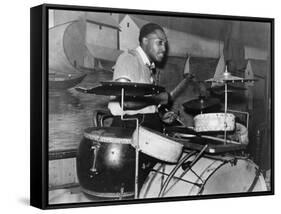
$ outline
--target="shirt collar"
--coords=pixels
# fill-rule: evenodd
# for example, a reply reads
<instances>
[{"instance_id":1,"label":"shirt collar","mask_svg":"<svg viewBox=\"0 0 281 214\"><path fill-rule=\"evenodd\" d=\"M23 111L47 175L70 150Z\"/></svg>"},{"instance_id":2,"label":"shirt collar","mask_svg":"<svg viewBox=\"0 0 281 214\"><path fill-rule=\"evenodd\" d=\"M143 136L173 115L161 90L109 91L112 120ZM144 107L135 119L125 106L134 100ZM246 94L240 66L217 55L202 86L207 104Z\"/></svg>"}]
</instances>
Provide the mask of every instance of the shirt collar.
<instances>
[{"instance_id":1,"label":"shirt collar","mask_svg":"<svg viewBox=\"0 0 281 214\"><path fill-rule=\"evenodd\" d=\"M146 54L140 46L139 45L136 49L137 52L139 53L144 64L148 66L150 68L155 68L155 66L154 62L151 63L148 58Z\"/></svg>"}]
</instances>

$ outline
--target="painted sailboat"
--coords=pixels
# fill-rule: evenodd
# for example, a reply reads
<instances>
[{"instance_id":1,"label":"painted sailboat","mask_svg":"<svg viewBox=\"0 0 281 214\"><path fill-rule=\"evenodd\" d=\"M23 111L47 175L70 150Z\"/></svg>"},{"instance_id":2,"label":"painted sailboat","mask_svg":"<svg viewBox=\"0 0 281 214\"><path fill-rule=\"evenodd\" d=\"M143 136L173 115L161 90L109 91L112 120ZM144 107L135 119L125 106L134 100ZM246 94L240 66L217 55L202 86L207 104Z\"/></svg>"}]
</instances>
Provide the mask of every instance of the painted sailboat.
<instances>
[{"instance_id":1,"label":"painted sailboat","mask_svg":"<svg viewBox=\"0 0 281 214\"><path fill-rule=\"evenodd\" d=\"M70 22L53 27L49 29L49 71L48 75L49 83L49 89L67 89L73 87L82 81L88 73L79 68L82 66L87 52L87 48L85 45L85 36L86 28L85 24L81 19L76 21Z\"/></svg>"}]
</instances>

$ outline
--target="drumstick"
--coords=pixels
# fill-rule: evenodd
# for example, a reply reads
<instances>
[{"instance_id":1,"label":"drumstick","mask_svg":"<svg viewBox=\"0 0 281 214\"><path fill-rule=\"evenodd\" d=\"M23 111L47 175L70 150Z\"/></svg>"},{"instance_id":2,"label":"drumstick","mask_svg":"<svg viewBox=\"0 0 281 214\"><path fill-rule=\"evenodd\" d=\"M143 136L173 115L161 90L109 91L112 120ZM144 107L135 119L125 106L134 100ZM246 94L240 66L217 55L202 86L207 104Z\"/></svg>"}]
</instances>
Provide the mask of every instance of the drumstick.
<instances>
[{"instance_id":1,"label":"drumstick","mask_svg":"<svg viewBox=\"0 0 281 214\"><path fill-rule=\"evenodd\" d=\"M226 143L238 144L242 144L241 143L231 140L218 138L216 137L204 135L200 135L200 137L204 138L218 141Z\"/></svg>"},{"instance_id":2,"label":"drumstick","mask_svg":"<svg viewBox=\"0 0 281 214\"><path fill-rule=\"evenodd\" d=\"M240 144L242 143L240 143L232 140L224 139L223 139L216 137L206 135L202 135L198 134L198 135L191 134L175 133L174 136L183 137L199 137L208 139L213 140L219 141L225 143Z\"/></svg>"}]
</instances>

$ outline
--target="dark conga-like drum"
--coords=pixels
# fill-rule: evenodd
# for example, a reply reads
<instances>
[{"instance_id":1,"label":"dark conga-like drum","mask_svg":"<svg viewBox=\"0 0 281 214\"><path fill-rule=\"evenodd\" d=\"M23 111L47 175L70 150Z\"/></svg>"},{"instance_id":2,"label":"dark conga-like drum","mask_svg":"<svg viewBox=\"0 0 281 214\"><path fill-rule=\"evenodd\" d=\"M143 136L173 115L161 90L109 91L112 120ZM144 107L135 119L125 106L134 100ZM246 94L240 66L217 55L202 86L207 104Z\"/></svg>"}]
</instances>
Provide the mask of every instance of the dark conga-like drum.
<instances>
[{"instance_id":1,"label":"dark conga-like drum","mask_svg":"<svg viewBox=\"0 0 281 214\"><path fill-rule=\"evenodd\" d=\"M112 198L129 197L134 195L135 158L135 149L131 146L132 140L133 129L125 129L113 127L105 127L97 128L92 127L86 129L84 132L84 136L79 146L77 156L77 174L82 191L87 194L98 197L108 197Z\"/></svg>"}]
</instances>

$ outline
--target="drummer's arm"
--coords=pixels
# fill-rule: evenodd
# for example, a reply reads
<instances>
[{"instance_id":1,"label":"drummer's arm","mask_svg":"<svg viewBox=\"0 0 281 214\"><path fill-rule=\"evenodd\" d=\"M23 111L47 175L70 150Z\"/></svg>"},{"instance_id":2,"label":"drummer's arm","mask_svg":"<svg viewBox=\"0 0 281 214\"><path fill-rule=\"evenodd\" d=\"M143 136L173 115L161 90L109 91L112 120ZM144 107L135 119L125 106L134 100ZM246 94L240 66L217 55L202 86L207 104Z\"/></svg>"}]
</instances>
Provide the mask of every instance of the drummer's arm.
<instances>
[{"instance_id":1,"label":"drummer's arm","mask_svg":"<svg viewBox=\"0 0 281 214\"><path fill-rule=\"evenodd\" d=\"M142 109L148 106L153 105L166 104L167 102L168 93L167 92L163 92L161 93L156 95L139 97L127 97L129 96L124 97L123 108L125 110L137 110ZM119 102L120 106L121 106L121 97L112 97L111 101Z\"/></svg>"},{"instance_id":2,"label":"drummer's arm","mask_svg":"<svg viewBox=\"0 0 281 214\"><path fill-rule=\"evenodd\" d=\"M139 97L131 97L125 96L123 102L123 109L126 110L137 110L142 109L148 106L153 105L167 105L170 101L171 98L169 93L167 92L163 92L155 95ZM120 96L116 97L117 96L111 96L110 99L111 102L118 102L121 107L121 98ZM131 82L126 78L119 78L115 81L124 82Z\"/></svg>"},{"instance_id":3,"label":"drummer's arm","mask_svg":"<svg viewBox=\"0 0 281 214\"><path fill-rule=\"evenodd\" d=\"M152 105L166 105L171 101L171 97L169 93L167 92L162 92L155 95L139 97L127 97L129 96L124 97L123 108L125 110L138 110L146 107ZM115 80L115 81L120 82L131 82L129 78L127 77L120 77ZM118 101L121 107L121 97L113 97L112 96L111 101Z\"/></svg>"}]
</instances>

